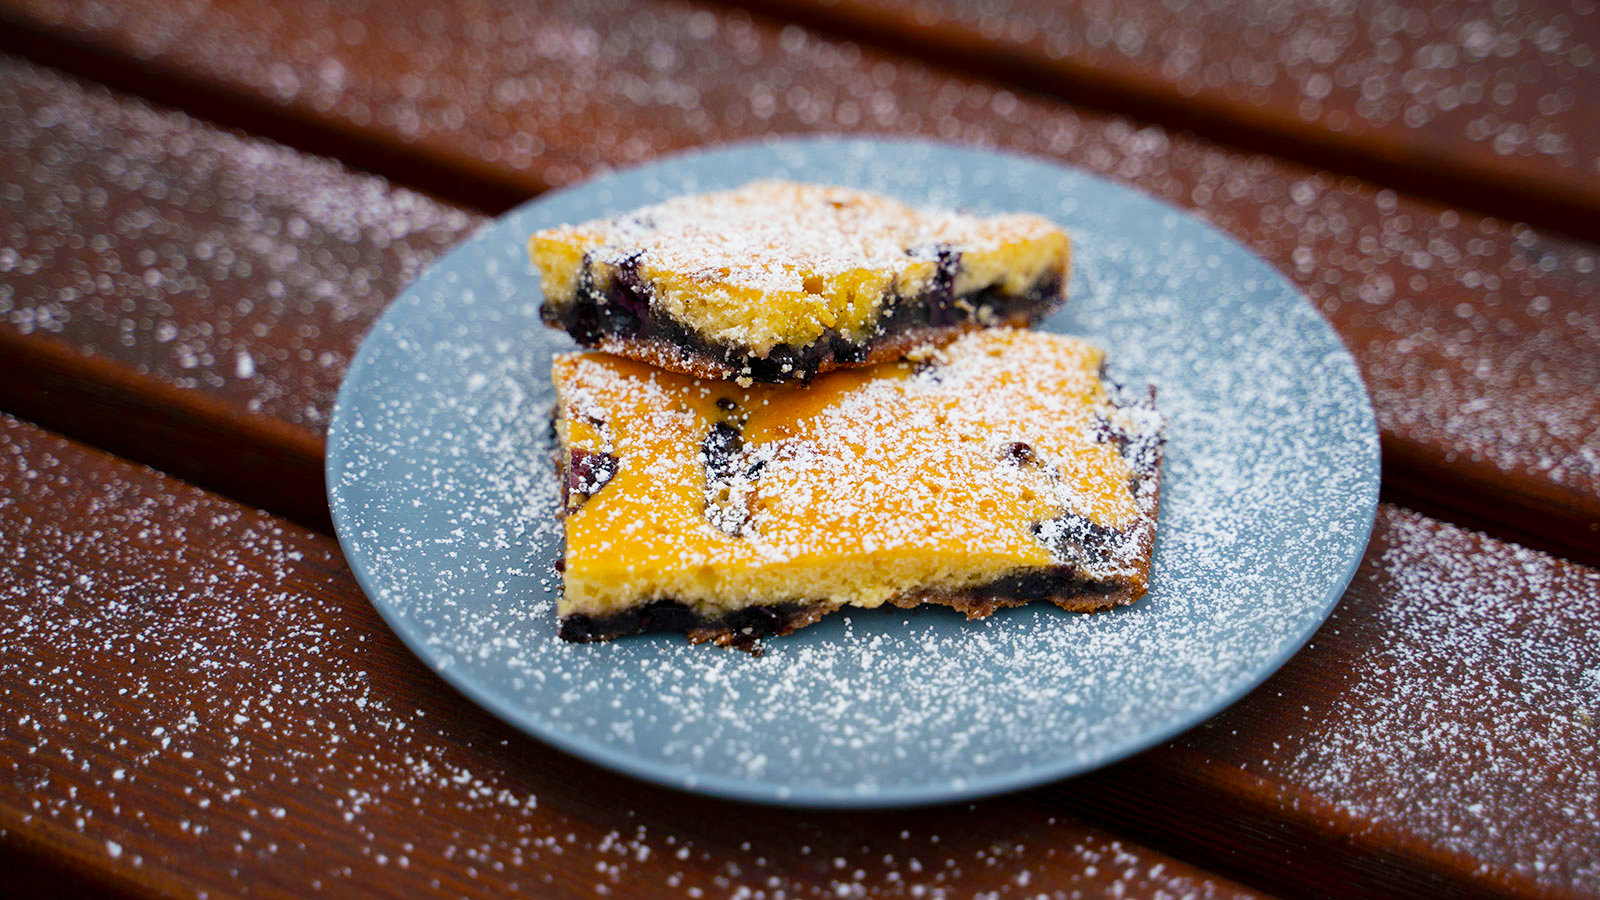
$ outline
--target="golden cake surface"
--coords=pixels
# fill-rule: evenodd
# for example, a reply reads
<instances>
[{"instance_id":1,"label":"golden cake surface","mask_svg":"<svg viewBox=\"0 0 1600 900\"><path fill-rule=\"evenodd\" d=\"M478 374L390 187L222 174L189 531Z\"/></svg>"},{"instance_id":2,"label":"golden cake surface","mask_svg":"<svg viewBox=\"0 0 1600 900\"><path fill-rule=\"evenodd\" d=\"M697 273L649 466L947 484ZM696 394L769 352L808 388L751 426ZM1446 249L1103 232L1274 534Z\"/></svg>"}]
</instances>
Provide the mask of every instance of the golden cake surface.
<instances>
[{"instance_id":1,"label":"golden cake surface","mask_svg":"<svg viewBox=\"0 0 1600 900\"><path fill-rule=\"evenodd\" d=\"M995 328L967 334L941 350L926 350L919 359L833 372L806 386L740 386L667 372L598 352L560 355L553 364L561 458L570 492L565 523L564 589L557 614L603 619L644 603L672 600L707 622L744 607L789 604L874 606L934 594L952 596L1032 572L1050 572L1125 603L1142 594L1147 581L1156 505L1161 420L1150 405L1116 405L1099 375L1104 354L1085 341L1051 334Z\"/></svg>"},{"instance_id":2,"label":"golden cake surface","mask_svg":"<svg viewBox=\"0 0 1600 900\"><path fill-rule=\"evenodd\" d=\"M854 189L768 180L731 190L685 196L619 216L540 231L530 238L530 255L540 274L550 322L574 330L563 310L573 304L619 302L615 294L618 278L639 294L651 312L694 336L696 342L764 357L776 346L801 347L829 336L864 344L882 324L887 306L939 291L957 298L986 291L1009 297L1049 284L1048 306L1059 301L1069 262L1069 239L1063 230L1036 214L1014 214L989 217L917 209L883 195ZM584 344L600 347L601 342L575 335Z\"/></svg>"}]
</instances>

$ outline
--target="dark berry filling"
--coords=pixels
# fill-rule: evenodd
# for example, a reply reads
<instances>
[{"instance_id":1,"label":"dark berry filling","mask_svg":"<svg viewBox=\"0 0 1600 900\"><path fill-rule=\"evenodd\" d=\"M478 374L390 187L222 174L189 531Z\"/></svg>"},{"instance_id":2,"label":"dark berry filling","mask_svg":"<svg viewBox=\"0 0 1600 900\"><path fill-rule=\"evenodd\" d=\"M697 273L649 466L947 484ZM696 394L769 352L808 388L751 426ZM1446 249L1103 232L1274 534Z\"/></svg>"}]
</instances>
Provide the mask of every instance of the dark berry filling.
<instances>
[{"instance_id":1,"label":"dark berry filling","mask_svg":"<svg viewBox=\"0 0 1600 900\"><path fill-rule=\"evenodd\" d=\"M570 453L563 488L563 504L569 512L575 510L607 484L616 474L621 463L617 457L607 453L593 452L579 448L573 448Z\"/></svg>"},{"instance_id":2,"label":"dark berry filling","mask_svg":"<svg viewBox=\"0 0 1600 900\"><path fill-rule=\"evenodd\" d=\"M1107 593L1116 589L1115 585L1094 582L1078 578L1072 566L1060 566L1051 569L1028 572L1003 578L978 589L974 593L984 596L1011 598L1030 601L1047 599L1058 596L1088 593Z\"/></svg>"},{"instance_id":3,"label":"dark berry filling","mask_svg":"<svg viewBox=\"0 0 1600 900\"><path fill-rule=\"evenodd\" d=\"M1123 538L1122 532L1096 523L1084 516L1068 513L1037 524L1033 529L1035 536L1059 558L1075 564L1086 565L1106 562Z\"/></svg>"},{"instance_id":4,"label":"dark berry filling","mask_svg":"<svg viewBox=\"0 0 1600 900\"><path fill-rule=\"evenodd\" d=\"M649 303L649 287L639 278L637 256L620 263L606 289L597 288L589 260L585 260L573 302L559 309L546 302L540 311L545 323L564 329L581 345L596 346L605 338L658 339L758 381L770 383L809 379L827 368L863 362L878 344L912 329L954 327L974 322L1030 322L1059 302L1063 286L1058 273L1047 273L1021 294L1005 294L996 286L957 296L952 288L960 266L960 252L941 248L935 273L929 288L915 297L895 297L885 304L866 339L858 342L839 332L830 332L808 345L777 344L765 357L753 357L735 345L708 341Z\"/></svg>"},{"instance_id":5,"label":"dark berry filling","mask_svg":"<svg viewBox=\"0 0 1600 900\"><path fill-rule=\"evenodd\" d=\"M1001 451L1004 458L1021 466L1037 464L1037 456L1030 444L1020 441L1014 441L1005 445Z\"/></svg>"},{"instance_id":6,"label":"dark berry filling","mask_svg":"<svg viewBox=\"0 0 1600 900\"><path fill-rule=\"evenodd\" d=\"M730 478L736 473L738 466L737 456L743 448L743 442L740 430L727 422L717 422L709 429L702 445L702 459L707 475L708 482L724 481Z\"/></svg>"},{"instance_id":7,"label":"dark berry filling","mask_svg":"<svg viewBox=\"0 0 1600 900\"><path fill-rule=\"evenodd\" d=\"M694 612L687 606L675 600L659 600L609 616L595 617L579 614L560 619L559 635L568 642L597 642L630 635L658 632L684 633L702 627L728 632L732 644L749 650L761 638L786 631L809 610L805 604L792 603L748 607L729 612L720 617L708 619Z\"/></svg>"},{"instance_id":8,"label":"dark berry filling","mask_svg":"<svg viewBox=\"0 0 1600 900\"><path fill-rule=\"evenodd\" d=\"M1165 441L1164 431L1158 427L1140 432L1131 432L1098 413L1093 420L1093 437L1099 443L1111 443L1136 472L1135 483L1154 475ZM1154 414L1156 395L1155 385L1149 385L1147 398L1138 399L1110 377L1103 362L1098 371L1098 377L1106 386L1115 406L1124 410L1146 410Z\"/></svg>"},{"instance_id":9,"label":"dark berry filling","mask_svg":"<svg viewBox=\"0 0 1600 900\"><path fill-rule=\"evenodd\" d=\"M732 536L747 536L753 513L749 505L751 486L765 465L765 460L751 458L751 454L746 453L741 431L733 424L725 421L713 424L702 443L701 458L705 473L705 518L715 527Z\"/></svg>"}]
</instances>

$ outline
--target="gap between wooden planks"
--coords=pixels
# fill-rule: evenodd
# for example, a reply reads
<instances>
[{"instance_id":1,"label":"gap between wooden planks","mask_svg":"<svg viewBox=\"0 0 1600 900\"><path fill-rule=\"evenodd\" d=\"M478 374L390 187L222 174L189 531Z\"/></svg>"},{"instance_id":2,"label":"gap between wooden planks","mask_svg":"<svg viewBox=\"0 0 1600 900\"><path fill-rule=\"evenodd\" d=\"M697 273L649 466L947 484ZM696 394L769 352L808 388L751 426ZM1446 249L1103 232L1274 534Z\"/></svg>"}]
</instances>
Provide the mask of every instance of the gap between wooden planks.
<instances>
[{"instance_id":1,"label":"gap between wooden planks","mask_svg":"<svg viewBox=\"0 0 1600 900\"><path fill-rule=\"evenodd\" d=\"M1592 554L1600 550L1600 435L1588 424L1600 417L1600 294L1595 248L1520 225L1434 205L1392 191L1055 102L718 7L671 2L608 9L554 2L501 10L430 0L404 16L375 9L366 14L233 0L180 16L159 5L126 4L88 16L70 4L41 10L19 1L3 8L29 30L92 49L97 74L132 73L122 83L188 103L234 124L272 128L293 121L292 139L316 134L319 147L382 151L381 165L411 158L426 174L446 170L519 196L578 178L588 171L702 143L779 132L830 130L924 134L1044 154L1122 180L1193 210L1243 239L1292 278L1336 325L1360 363L1377 405L1390 474L1416 496Z\"/></svg>"}]
</instances>

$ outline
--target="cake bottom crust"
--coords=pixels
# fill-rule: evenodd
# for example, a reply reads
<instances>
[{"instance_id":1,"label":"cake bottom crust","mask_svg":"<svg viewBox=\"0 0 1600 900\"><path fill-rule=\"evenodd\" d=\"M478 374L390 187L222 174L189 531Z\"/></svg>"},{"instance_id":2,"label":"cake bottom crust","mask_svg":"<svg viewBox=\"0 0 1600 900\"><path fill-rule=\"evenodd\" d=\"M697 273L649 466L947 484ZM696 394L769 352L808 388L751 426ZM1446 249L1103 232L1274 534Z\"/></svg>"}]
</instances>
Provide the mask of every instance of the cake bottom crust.
<instances>
[{"instance_id":1,"label":"cake bottom crust","mask_svg":"<svg viewBox=\"0 0 1600 900\"><path fill-rule=\"evenodd\" d=\"M601 642L620 637L653 632L685 633L691 643L713 643L760 655L763 637L786 635L844 607L829 603L790 603L745 607L710 620L675 600L658 600L608 616L569 615L560 619L560 637L570 642ZM998 610L1045 600L1073 612L1094 612L1132 603L1145 593L1142 586L1100 584L1082 581L1058 571L1030 572L965 590L919 589L891 597L886 603L906 610L928 604L948 607L966 614L969 619L983 619Z\"/></svg>"}]
</instances>

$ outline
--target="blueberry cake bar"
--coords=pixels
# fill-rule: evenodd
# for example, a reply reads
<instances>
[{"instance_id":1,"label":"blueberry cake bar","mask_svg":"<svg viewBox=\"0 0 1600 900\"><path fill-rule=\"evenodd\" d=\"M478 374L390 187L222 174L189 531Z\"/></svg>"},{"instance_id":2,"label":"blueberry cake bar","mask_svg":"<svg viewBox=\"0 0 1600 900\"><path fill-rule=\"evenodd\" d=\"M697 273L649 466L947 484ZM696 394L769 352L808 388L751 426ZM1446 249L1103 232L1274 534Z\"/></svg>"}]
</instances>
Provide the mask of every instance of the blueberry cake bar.
<instances>
[{"instance_id":1,"label":"blueberry cake bar","mask_svg":"<svg viewBox=\"0 0 1600 900\"><path fill-rule=\"evenodd\" d=\"M829 370L895 359L912 348L987 325L1028 325L1063 302L1071 251L1067 234L1043 217L1021 214L987 217L919 210L873 192L780 181L757 181L737 189L682 197L617 217L539 231L530 240L530 255L542 278L544 322L567 332L580 344L686 374L748 383L804 381Z\"/></svg>"},{"instance_id":2,"label":"blueberry cake bar","mask_svg":"<svg viewBox=\"0 0 1600 900\"><path fill-rule=\"evenodd\" d=\"M663 371L632 360L596 353L563 354L554 361L558 455L565 490L563 592L557 606L562 638L596 642L647 631L685 632L690 639L751 648L765 635L785 634L844 606L944 604L976 617L1038 599L1083 612L1134 602L1146 591L1158 508L1163 424L1151 396L1129 399L1102 377L1103 352L1077 338L1001 328L968 333L942 349L926 348L907 359L830 373L805 386L738 385Z\"/></svg>"}]
</instances>

